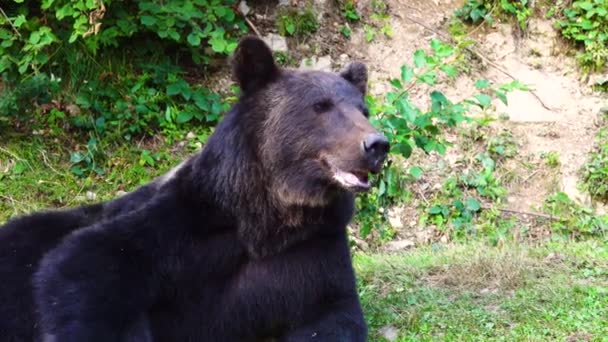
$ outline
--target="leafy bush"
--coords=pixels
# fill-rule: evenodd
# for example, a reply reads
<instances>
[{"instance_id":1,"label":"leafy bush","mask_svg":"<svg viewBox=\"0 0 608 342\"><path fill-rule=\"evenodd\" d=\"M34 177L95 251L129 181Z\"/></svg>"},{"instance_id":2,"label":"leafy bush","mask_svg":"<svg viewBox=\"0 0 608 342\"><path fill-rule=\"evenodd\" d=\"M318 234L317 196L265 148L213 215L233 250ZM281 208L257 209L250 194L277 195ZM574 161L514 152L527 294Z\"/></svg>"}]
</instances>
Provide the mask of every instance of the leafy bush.
<instances>
[{"instance_id":1,"label":"leafy bush","mask_svg":"<svg viewBox=\"0 0 608 342\"><path fill-rule=\"evenodd\" d=\"M276 23L279 33L284 36L305 36L316 32L320 26L315 13L312 8L308 7L302 10L292 9L283 10L279 15Z\"/></svg>"},{"instance_id":2,"label":"leafy bush","mask_svg":"<svg viewBox=\"0 0 608 342\"><path fill-rule=\"evenodd\" d=\"M556 22L556 26L560 29L563 36L581 46L584 50L577 57L584 69L591 71L600 71L604 69L608 63L608 1L604 0L575 0L570 6L563 9L563 19Z\"/></svg>"},{"instance_id":3,"label":"leafy bush","mask_svg":"<svg viewBox=\"0 0 608 342\"><path fill-rule=\"evenodd\" d=\"M150 42L137 38L156 36L154 49L160 50L171 45L175 45L191 54L196 62L205 62L208 58L201 47L209 46L212 51L219 54L228 54L237 46L236 35L245 30L244 24L236 15L232 7L234 0L170 0L161 4L153 0L144 0L136 2L126 2L107 0L52 0L34 1L14 0L7 6L6 16L0 16L0 72L15 76L15 71L22 75L32 71L37 73L64 49L75 49L74 43L81 42L88 52L95 55L103 48L130 47L138 41Z\"/></svg>"},{"instance_id":4,"label":"leafy bush","mask_svg":"<svg viewBox=\"0 0 608 342\"><path fill-rule=\"evenodd\" d=\"M455 103L449 100L442 92L434 90L429 93L430 105L425 111L412 102L409 95L413 87L423 85L433 87L448 79L454 79L459 73L457 66L461 50L434 39L430 42L430 52L418 49L413 55L413 66L402 65L400 78L391 80L392 89L381 98L368 97L372 123L383 131L392 144L387 167L384 172L374 179L378 186L369 193L359 197L357 204L359 211L357 217L363 237L369 234L374 226L383 226L387 220L388 208L393 204L405 201L410 197L406 187L408 182L421 177L423 172L420 167L412 167L405 173L402 167L403 160L410 157L415 147L427 153L445 153L449 143L442 134L446 130L472 120L466 115L473 106L483 110L489 109L494 98L507 102L506 93L513 90L526 88L521 84L516 82L496 87L483 79L476 83L479 93L468 99ZM489 171L470 181L479 183L479 192L491 188L485 183L492 182L493 165ZM497 193L488 193L487 196L494 197L501 196Z\"/></svg>"},{"instance_id":5,"label":"leafy bush","mask_svg":"<svg viewBox=\"0 0 608 342\"><path fill-rule=\"evenodd\" d=\"M493 24L493 20L492 13L503 14L510 16L515 17L521 29L524 30L527 28L527 21L532 13L528 0L467 0L462 7L455 12L455 16L466 22L475 24L484 21Z\"/></svg>"},{"instance_id":6,"label":"leafy bush","mask_svg":"<svg viewBox=\"0 0 608 342\"><path fill-rule=\"evenodd\" d=\"M244 32L246 27L233 9L236 0L172 0L161 4L153 0L119 2L110 0L46 0L40 1L15 0L6 5L6 15L0 16L0 68L6 95L0 101L0 117L18 119L29 118L38 105L50 103L59 110L71 102L79 107L77 115L63 115L71 126L101 134L110 131L128 139L135 135L150 133L160 128L169 131L193 119L197 119L208 127L216 123L223 106L219 96L187 82L183 66L209 63L212 58L229 54L236 48L238 36ZM32 88L32 84L44 82L54 85L46 90L40 86ZM58 95L60 88L66 90Z\"/></svg>"},{"instance_id":7,"label":"leafy bush","mask_svg":"<svg viewBox=\"0 0 608 342\"><path fill-rule=\"evenodd\" d=\"M550 225L553 233L564 238L579 238L587 236L605 236L608 232L608 215L599 216L594 214L593 209L581 206L571 199L565 193L559 192L549 197L545 202L544 207L545 211L554 217Z\"/></svg>"}]
</instances>

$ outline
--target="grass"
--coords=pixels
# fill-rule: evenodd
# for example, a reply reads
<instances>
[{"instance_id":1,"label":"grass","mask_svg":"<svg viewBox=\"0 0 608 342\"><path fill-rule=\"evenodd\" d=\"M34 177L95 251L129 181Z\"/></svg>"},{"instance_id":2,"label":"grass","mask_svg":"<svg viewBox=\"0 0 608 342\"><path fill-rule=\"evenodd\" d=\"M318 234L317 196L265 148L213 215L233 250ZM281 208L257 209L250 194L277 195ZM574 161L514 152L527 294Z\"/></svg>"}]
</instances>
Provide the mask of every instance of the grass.
<instances>
[{"instance_id":1,"label":"grass","mask_svg":"<svg viewBox=\"0 0 608 342\"><path fill-rule=\"evenodd\" d=\"M536 247L517 245L510 245L499 248L473 243L440 247L418 248L407 254L395 255L356 255L355 261L360 283L360 294L370 329L370 341L384 341L379 331L389 326L399 330L397 341L540 341L555 340L608 341L608 247L597 241L548 244Z\"/></svg>"},{"instance_id":2,"label":"grass","mask_svg":"<svg viewBox=\"0 0 608 342\"><path fill-rule=\"evenodd\" d=\"M92 173L84 177L78 177L70 171L70 152L80 147L75 142L67 140L63 141L61 137L48 138L38 135L17 135L3 136L4 141L0 144L0 224L11 217L41 209L66 207L113 198L121 191L129 191L151 180L177 164L187 152L183 151L174 151L162 144L146 146L142 144L102 145L103 149L111 152L105 161L101 162L106 174L102 176ZM141 156L150 149L157 158L154 168Z\"/></svg>"}]
</instances>

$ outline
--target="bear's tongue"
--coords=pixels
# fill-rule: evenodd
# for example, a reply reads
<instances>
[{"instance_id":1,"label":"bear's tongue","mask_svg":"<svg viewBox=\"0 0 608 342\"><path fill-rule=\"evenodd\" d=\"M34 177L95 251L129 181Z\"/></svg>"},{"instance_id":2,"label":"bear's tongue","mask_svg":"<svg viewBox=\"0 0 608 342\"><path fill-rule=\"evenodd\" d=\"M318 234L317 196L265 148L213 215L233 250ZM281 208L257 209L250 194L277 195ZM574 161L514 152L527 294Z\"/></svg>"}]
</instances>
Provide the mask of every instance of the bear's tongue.
<instances>
[{"instance_id":1,"label":"bear's tongue","mask_svg":"<svg viewBox=\"0 0 608 342\"><path fill-rule=\"evenodd\" d=\"M342 185L348 188L355 188L362 189L366 190L370 188L369 180L365 177L359 177L352 173L342 171L338 170L334 175L334 179Z\"/></svg>"}]
</instances>

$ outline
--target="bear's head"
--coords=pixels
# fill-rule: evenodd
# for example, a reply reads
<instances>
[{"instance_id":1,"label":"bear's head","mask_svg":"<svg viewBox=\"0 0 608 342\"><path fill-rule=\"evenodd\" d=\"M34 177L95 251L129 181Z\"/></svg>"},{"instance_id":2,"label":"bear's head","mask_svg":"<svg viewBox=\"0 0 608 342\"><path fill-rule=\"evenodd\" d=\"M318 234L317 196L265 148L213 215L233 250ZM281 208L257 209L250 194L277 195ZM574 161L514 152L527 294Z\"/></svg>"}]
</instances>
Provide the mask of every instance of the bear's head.
<instances>
[{"instance_id":1,"label":"bear's head","mask_svg":"<svg viewBox=\"0 0 608 342\"><path fill-rule=\"evenodd\" d=\"M389 149L389 142L368 122L368 111L364 99L367 86L367 70L364 64L353 62L339 73L283 69L276 65L271 51L263 41L254 37L246 37L240 43L233 58L233 72L242 92L240 104L248 134L247 141L255 142L253 148L257 158L261 163L268 182L267 187L284 206L321 206L327 203L335 193L346 190L353 192L369 190L370 186L368 175L380 171Z\"/></svg>"}]
</instances>

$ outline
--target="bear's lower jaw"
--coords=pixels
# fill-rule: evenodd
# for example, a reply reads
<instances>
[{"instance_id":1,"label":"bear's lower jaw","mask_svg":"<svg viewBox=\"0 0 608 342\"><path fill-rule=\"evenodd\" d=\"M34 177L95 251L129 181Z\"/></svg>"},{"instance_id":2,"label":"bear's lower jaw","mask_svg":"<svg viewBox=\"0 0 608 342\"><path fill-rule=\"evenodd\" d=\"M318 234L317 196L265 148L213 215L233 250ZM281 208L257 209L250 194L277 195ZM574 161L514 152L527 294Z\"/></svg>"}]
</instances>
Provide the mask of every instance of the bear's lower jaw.
<instances>
[{"instance_id":1,"label":"bear's lower jaw","mask_svg":"<svg viewBox=\"0 0 608 342\"><path fill-rule=\"evenodd\" d=\"M343 171L338 169L334 171L333 175L333 179L342 186L348 190L356 192L361 192L369 190L371 186L369 182L368 176L366 173L362 173L359 175L352 173Z\"/></svg>"}]
</instances>

